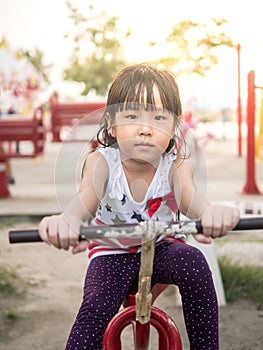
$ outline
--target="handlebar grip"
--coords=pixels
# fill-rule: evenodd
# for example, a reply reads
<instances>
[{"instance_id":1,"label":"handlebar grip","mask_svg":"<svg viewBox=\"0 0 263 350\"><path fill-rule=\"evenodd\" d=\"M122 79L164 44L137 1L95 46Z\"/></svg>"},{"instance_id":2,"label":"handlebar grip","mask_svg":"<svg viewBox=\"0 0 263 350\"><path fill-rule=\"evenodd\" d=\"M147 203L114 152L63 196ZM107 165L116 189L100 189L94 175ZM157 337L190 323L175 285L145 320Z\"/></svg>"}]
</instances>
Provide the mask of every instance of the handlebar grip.
<instances>
[{"instance_id":1,"label":"handlebar grip","mask_svg":"<svg viewBox=\"0 0 263 350\"><path fill-rule=\"evenodd\" d=\"M21 243L38 242L42 242L42 240L39 234L38 230L34 229L29 229L31 230L13 230L9 231L9 242L12 243Z\"/></svg>"},{"instance_id":2,"label":"handlebar grip","mask_svg":"<svg viewBox=\"0 0 263 350\"><path fill-rule=\"evenodd\" d=\"M263 230L263 217L261 216L257 217L253 217L245 218L241 218L238 223L232 230L233 231L240 231L259 230ZM201 221L196 221L195 223L198 233L202 233L203 231L202 224L201 226Z\"/></svg>"},{"instance_id":3,"label":"handlebar grip","mask_svg":"<svg viewBox=\"0 0 263 350\"><path fill-rule=\"evenodd\" d=\"M259 230L263 230L263 217L261 216L257 217L253 217L245 218L241 218L238 223L232 230L233 231L240 231ZM203 232L202 224L201 226L201 221L196 221L195 223L198 234Z\"/></svg>"},{"instance_id":4,"label":"handlebar grip","mask_svg":"<svg viewBox=\"0 0 263 350\"><path fill-rule=\"evenodd\" d=\"M261 216L257 217L253 217L245 218L240 219L238 223L233 230L234 231L253 230L263 230L263 217Z\"/></svg>"}]
</instances>

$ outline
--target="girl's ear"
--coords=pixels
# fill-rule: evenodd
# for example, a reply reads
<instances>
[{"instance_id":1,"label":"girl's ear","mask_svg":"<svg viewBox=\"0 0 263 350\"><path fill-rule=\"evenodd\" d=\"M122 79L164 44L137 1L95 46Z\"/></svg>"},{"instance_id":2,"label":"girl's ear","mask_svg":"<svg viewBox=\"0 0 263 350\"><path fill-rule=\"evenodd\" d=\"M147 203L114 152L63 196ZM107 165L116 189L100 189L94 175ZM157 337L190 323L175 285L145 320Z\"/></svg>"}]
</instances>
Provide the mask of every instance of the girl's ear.
<instances>
[{"instance_id":1,"label":"girl's ear","mask_svg":"<svg viewBox=\"0 0 263 350\"><path fill-rule=\"evenodd\" d=\"M112 126L108 128L108 131L109 135L110 135L115 138L116 136L116 130L114 126Z\"/></svg>"}]
</instances>

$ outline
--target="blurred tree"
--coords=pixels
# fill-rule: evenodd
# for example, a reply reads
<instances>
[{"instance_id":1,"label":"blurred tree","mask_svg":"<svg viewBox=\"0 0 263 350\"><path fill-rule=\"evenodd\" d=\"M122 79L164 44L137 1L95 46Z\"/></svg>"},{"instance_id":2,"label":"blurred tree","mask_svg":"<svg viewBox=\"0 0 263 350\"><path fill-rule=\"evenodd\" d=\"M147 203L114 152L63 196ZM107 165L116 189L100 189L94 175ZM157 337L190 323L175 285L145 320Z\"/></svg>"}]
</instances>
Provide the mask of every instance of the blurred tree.
<instances>
[{"instance_id":1,"label":"blurred tree","mask_svg":"<svg viewBox=\"0 0 263 350\"><path fill-rule=\"evenodd\" d=\"M81 94L85 95L91 90L95 90L97 94L104 95L107 91L109 83L112 81L116 73L127 64L122 47L122 42L129 37L130 32L121 32L117 27L119 17L115 16L108 18L104 11L98 15L95 12L93 5L89 5L89 13L87 17L82 14L79 10L72 5L70 1L67 1L67 5L70 12L69 18L73 21L74 28L69 31L65 36L67 38L73 38L74 46L69 65L64 71L64 79L85 83L85 87Z\"/></svg>"},{"instance_id":2,"label":"blurred tree","mask_svg":"<svg viewBox=\"0 0 263 350\"><path fill-rule=\"evenodd\" d=\"M43 63L44 55L44 53L38 49L36 48L33 52L31 51L20 49L18 53L18 55L20 55L24 57L35 67L37 71L46 83L50 83L50 81L48 75L48 71L52 66L52 64L48 64L48 65Z\"/></svg>"},{"instance_id":3,"label":"blurred tree","mask_svg":"<svg viewBox=\"0 0 263 350\"><path fill-rule=\"evenodd\" d=\"M160 58L158 62L163 64L173 70L176 70L177 75L182 74L191 74L195 73L204 77L207 71L211 70L214 66L218 64L219 49L223 46L233 48L235 45L230 37L226 34L225 30L226 24L229 22L225 19L218 19L212 18L209 23L199 23L189 19L183 20L174 25L169 35L166 40L171 45L171 50L168 56ZM152 42L148 44L151 46L155 46L157 42Z\"/></svg>"}]
</instances>

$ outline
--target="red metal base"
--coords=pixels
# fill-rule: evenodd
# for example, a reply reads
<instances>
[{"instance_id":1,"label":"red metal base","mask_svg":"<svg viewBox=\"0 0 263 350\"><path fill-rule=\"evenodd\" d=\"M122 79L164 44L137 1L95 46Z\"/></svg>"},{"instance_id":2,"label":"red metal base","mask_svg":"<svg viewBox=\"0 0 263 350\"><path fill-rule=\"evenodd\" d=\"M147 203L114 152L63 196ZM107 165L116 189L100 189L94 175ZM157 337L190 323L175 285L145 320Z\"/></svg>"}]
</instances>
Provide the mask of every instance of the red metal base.
<instances>
[{"instance_id":1,"label":"red metal base","mask_svg":"<svg viewBox=\"0 0 263 350\"><path fill-rule=\"evenodd\" d=\"M128 325L132 324L134 332L134 350L148 350L149 343L150 325L156 329L159 336L159 350L182 350L182 346L180 334L175 323L166 313L154 306L151 307L151 315L150 324L141 324L135 320L136 316L136 307L133 305L125 308L117 314L115 316L110 322L105 332L103 342L103 350L122 350L121 337L121 333Z\"/></svg>"},{"instance_id":2,"label":"red metal base","mask_svg":"<svg viewBox=\"0 0 263 350\"><path fill-rule=\"evenodd\" d=\"M255 181L251 180L253 181L250 181L246 182L246 183L243 188L242 193L243 194L261 194L261 193L258 188L255 182Z\"/></svg>"}]
</instances>

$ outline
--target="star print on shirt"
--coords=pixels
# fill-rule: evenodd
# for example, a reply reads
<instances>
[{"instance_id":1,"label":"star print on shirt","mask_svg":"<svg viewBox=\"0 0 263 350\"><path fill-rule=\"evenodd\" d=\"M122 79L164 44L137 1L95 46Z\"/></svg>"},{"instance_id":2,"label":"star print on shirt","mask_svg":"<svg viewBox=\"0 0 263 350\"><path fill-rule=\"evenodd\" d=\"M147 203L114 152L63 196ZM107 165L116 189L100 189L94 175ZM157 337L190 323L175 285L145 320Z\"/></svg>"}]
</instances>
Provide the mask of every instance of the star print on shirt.
<instances>
[{"instance_id":1,"label":"star print on shirt","mask_svg":"<svg viewBox=\"0 0 263 350\"><path fill-rule=\"evenodd\" d=\"M111 219L112 222L117 225L120 224L124 224L127 222L125 220L121 220L117 214L116 213L115 218Z\"/></svg>"},{"instance_id":2,"label":"star print on shirt","mask_svg":"<svg viewBox=\"0 0 263 350\"><path fill-rule=\"evenodd\" d=\"M140 222L144 221L141 216L142 215L138 214L134 211L133 210L133 214L131 218L134 219L135 219L139 222Z\"/></svg>"},{"instance_id":3,"label":"star print on shirt","mask_svg":"<svg viewBox=\"0 0 263 350\"><path fill-rule=\"evenodd\" d=\"M109 204L106 204L105 207L107 211L108 212L112 212L111 207Z\"/></svg>"},{"instance_id":4,"label":"star print on shirt","mask_svg":"<svg viewBox=\"0 0 263 350\"><path fill-rule=\"evenodd\" d=\"M123 198L121 200L122 205L125 205L126 201L126 199L127 195L123 194Z\"/></svg>"}]
</instances>

